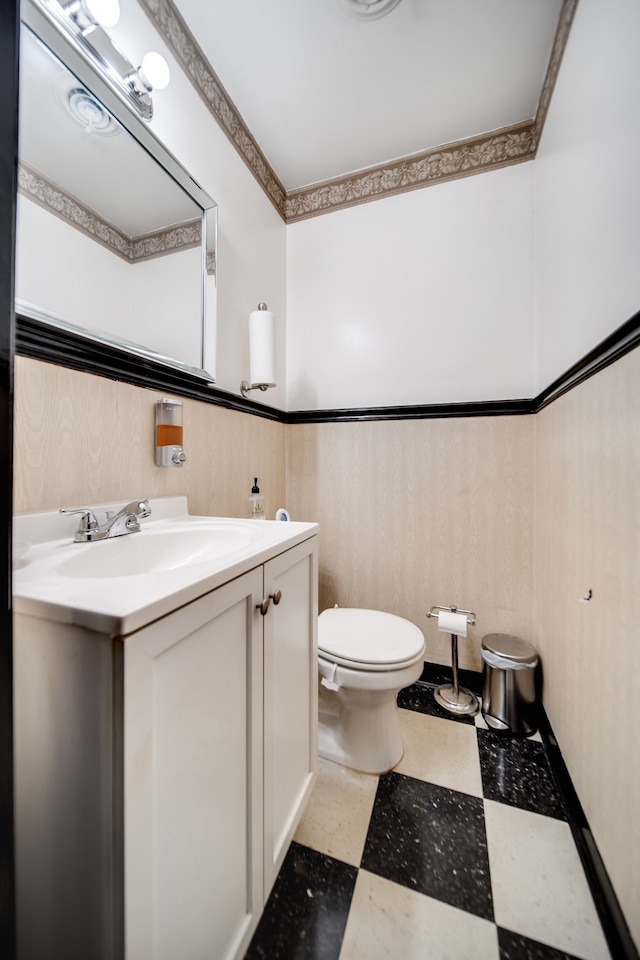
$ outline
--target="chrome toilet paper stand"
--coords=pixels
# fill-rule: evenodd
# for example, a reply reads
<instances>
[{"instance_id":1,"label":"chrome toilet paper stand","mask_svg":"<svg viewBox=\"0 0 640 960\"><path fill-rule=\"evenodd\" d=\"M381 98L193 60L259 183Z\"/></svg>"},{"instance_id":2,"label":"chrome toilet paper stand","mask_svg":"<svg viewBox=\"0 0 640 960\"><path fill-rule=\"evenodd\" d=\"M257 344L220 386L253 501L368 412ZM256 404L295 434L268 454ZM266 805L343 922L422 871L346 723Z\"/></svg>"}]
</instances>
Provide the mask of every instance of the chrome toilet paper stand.
<instances>
[{"instance_id":1,"label":"chrome toilet paper stand","mask_svg":"<svg viewBox=\"0 0 640 960\"><path fill-rule=\"evenodd\" d=\"M451 633L452 683L438 686L434 692L434 697L439 705L452 714L473 716L479 711L479 704L477 698L467 689L459 685L458 666L458 634ZM426 614L427 618L439 618L440 612L458 613L467 615L467 625L476 626L475 613L469 610L462 610L454 606L447 606L435 605Z\"/></svg>"}]
</instances>

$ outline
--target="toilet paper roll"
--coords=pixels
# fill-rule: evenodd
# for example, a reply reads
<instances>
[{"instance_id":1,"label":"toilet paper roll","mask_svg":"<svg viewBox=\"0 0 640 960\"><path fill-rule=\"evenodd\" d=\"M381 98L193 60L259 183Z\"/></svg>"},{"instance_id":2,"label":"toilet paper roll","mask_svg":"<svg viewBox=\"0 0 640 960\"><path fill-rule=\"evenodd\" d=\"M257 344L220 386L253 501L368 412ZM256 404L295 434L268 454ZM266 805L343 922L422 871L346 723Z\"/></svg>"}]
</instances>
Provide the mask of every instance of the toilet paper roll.
<instances>
[{"instance_id":1,"label":"toilet paper roll","mask_svg":"<svg viewBox=\"0 0 640 960\"><path fill-rule=\"evenodd\" d=\"M438 614L438 627L439 631L455 634L461 637L467 637L467 618L465 614L456 613L448 611L440 611Z\"/></svg>"}]
</instances>

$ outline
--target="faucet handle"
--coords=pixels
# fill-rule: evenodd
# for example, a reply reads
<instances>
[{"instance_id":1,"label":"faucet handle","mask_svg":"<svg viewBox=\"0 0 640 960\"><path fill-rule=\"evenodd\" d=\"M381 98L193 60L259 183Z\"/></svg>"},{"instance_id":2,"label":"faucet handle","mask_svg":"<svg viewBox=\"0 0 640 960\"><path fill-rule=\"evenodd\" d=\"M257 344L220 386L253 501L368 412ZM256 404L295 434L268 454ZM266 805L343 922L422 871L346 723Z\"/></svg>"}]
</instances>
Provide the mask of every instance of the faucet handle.
<instances>
[{"instance_id":1,"label":"faucet handle","mask_svg":"<svg viewBox=\"0 0 640 960\"><path fill-rule=\"evenodd\" d=\"M65 509L61 508L59 512L64 515L68 515L81 514L80 524L79 522L78 532L83 532L85 533L95 529L98 527L98 523L94 514L89 508L69 509Z\"/></svg>"}]
</instances>

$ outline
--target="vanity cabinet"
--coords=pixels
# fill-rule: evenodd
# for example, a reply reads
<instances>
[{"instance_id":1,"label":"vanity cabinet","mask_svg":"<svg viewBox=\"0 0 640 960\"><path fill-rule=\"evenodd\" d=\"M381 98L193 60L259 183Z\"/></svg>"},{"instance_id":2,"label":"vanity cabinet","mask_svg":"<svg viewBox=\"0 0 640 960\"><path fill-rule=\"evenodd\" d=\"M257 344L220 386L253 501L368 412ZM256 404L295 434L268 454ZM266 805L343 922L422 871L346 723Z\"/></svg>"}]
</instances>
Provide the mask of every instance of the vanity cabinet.
<instances>
[{"instance_id":1,"label":"vanity cabinet","mask_svg":"<svg viewBox=\"0 0 640 960\"><path fill-rule=\"evenodd\" d=\"M252 540L225 565L199 564L146 581L144 577L85 580L54 578L47 565L69 555L97 562L101 544L78 548L64 540L32 550L26 567L30 580L15 579L16 882L19 959L116 960L242 960L309 795L314 775L317 747L317 525L236 520L241 534L248 523ZM197 532L204 520L186 516L186 500L153 501L154 512L169 515L163 528L170 532L174 513ZM24 536L29 541L44 523L38 514ZM112 549L129 550L124 537ZM217 520L204 518L215 535Z\"/></svg>"},{"instance_id":2,"label":"vanity cabinet","mask_svg":"<svg viewBox=\"0 0 640 960\"><path fill-rule=\"evenodd\" d=\"M311 789L316 755L317 680L316 676L317 560L316 538L312 538L124 639L124 736L125 954L128 960L213 957L224 960L243 957ZM265 614L259 609L265 600L270 600Z\"/></svg>"},{"instance_id":3,"label":"vanity cabinet","mask_svg":"<svg viewBox=\"0 0 640 960\"><path fill-rule=\"evenodd\" d=\"M263 889L266 899L275 880L310 792L316 766L317 746L317 550L315 537L312 551L307 543L281 554L264 566L264 597L280 597L279 603L272 605L263 620L264 632L264 739Z\"/></svg>"}]
</instances>

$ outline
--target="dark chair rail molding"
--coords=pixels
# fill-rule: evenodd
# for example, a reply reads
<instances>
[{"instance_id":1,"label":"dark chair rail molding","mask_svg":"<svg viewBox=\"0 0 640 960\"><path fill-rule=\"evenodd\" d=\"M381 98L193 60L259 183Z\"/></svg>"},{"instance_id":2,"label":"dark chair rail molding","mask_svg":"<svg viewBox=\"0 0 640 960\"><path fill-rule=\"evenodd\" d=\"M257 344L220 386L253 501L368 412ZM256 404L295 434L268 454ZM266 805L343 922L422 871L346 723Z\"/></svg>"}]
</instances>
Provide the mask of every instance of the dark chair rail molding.
<instances>
[{"instance_id":1,"label":"dark chair rail molding","mask_svg":"<svg viewBox=\"0 0 640 960\"><path fill-rule=\"evenodd\" d=\"M533 402L535 407L532 412L536 413L573 388L630 352L640 344L640 310L627 321L621 325L538 395Z\"/></svg>"},{"instance_id":2,"label":"dark chair rail molding","mask_svg":"<svg viewBox=\"0 0 640 960\"><path fill-rule=\"evenodd\" d=\"M409 405L345 409L337 409L298 411L289 412L286 416L289 424L304 424L328 422L347 422L381 420L408 420L465 417L505 416L509 415L528 414L532 412L530 400L481 401L439 404Z\"/></svg>"},{"instance_id":3,"label":"dark chair rail molding","mask_svg":"<svg viewBox=\"0 0 640 960\"><path fill-rule=\"evenodd\" d=\"M208 385L197 377L164 365L26 317L18 316L16 324L16 352L24 356L148 388L167 392L287 424L303 424L384 420L527 415L536 413L573 388L640 345L640 310L533 399L479 401L460 403L365 407L346 409L305 410L286 412Z\"/></svg>"},{"instance_id":4,"label":"dark chair rail molding","mask_svg":"<svg viewBox=\"0 0 640 960\"><path fill-rule=\"evenodd\" d=\"M284 414L278 410L215 388L195 375L80 335L54 327L40 321L18 315L16 326L16 353L26 357L52 363L83 372L124 382L137 386L169 393L284 422Z\"/></svg>"}]
</instances>

